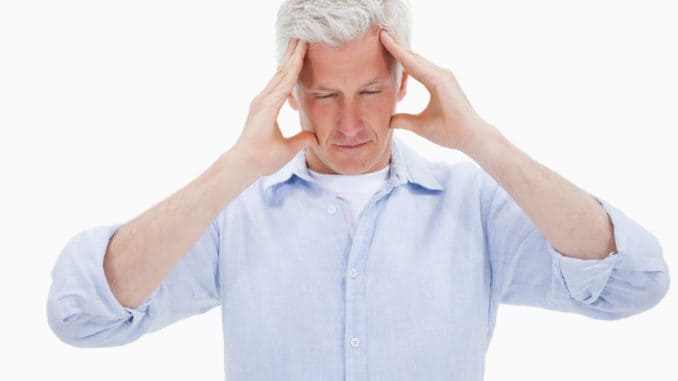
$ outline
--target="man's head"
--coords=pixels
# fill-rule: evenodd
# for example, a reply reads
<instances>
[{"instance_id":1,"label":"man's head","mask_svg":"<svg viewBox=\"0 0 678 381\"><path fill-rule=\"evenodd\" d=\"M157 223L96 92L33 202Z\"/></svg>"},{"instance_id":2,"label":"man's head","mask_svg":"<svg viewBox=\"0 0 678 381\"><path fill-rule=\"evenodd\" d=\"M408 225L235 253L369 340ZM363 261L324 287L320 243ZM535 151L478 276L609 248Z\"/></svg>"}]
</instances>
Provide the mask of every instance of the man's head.
<instances>
[{"instance_id":1,"label":"man's head","mask_svg":"<svg viewBox=\"0 0 678 381\"><path fill-rule=\"evenodd\" d=\"M288 0L279 8L277 24L277 57L280 64L291 38L309 41L309 46L295 91L288 100L290 105L299 112L302 129L316 133L319 144L308 148L307 159L309 168L318 172L353 175L370 172L383 168L389 163L392 131L389 127L389 122L398 101L405 95L407 75L382 45L379 38L379 29L386 28L397 34L402 42L409 45L409 32L410 18L409 9L404 1L390 0Z\"/></svg>"}]
</instances>

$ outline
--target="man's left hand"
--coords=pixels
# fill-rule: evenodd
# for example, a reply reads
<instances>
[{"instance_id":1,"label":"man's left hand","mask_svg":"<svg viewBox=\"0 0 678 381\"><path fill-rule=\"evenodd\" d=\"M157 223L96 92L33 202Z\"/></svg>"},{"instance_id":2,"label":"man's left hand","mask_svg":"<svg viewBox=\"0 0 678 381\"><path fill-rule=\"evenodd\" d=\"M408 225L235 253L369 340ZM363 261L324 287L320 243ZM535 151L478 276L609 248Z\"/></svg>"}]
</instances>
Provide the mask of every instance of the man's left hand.
<instances>
[{"instance_id":1,"label":"man's left hand","mask_svg":"<svg viewBox=\"0 0 678 381\"><path fill-rule=\"evenodd\" d=\"M430 100L426 108L420 113L416 115L402 113L393 115L391 119L391 128L399 128L409 130L439 145L465 152L473 139L473 136L489 127L473 108L457 82L455 77L451 70L439 67L403 46L395 35L385 30L381 30L380 39L385 48L401 63L405 71L418 81L423 84L430 94Z\"/></svg>"}]
</instances>

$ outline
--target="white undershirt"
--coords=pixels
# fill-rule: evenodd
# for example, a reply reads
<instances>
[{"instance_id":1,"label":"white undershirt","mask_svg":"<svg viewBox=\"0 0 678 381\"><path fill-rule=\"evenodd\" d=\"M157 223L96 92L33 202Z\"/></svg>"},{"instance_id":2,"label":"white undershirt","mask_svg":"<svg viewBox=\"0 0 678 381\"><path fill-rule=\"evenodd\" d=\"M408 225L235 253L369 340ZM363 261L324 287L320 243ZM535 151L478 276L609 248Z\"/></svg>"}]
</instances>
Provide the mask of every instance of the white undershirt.
<instances>
[{"instance_id":1,"label":"white undershirt","mask_svg":"<svg viewBox=\"0 0 678 381\"><path fill-rule=\"evenodd\" d=\"M323 187L335 193L340 200L344 213L352 237L361 213L373 195L382 189L388 178L390 165L378 171L359 175L348 175L324 174L309 170L310 176Z\"/></svg>"}]
</instances>

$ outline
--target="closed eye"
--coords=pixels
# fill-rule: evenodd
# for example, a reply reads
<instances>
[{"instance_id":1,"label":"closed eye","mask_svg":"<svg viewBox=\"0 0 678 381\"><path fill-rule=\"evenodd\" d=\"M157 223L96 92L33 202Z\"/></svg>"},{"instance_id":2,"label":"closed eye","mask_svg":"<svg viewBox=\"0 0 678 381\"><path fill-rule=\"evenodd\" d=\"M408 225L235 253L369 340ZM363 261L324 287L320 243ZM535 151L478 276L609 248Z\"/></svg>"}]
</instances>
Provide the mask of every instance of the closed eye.
<instances>
[{"instance_id":1,"label":"closed eye","mask_svg":"<svg viewBox=\"0 0 678 381\"><path fill-rule=\"evenodd\" d=\"M318 99L326 99L331 98L336 96L338 94L332 93L328 93L330 94L315 94L315 98ZM370 95L378 94L382 91L378 90L366 90L361 92L361 94L365 94Z\"/></svg>"}]
</instances>

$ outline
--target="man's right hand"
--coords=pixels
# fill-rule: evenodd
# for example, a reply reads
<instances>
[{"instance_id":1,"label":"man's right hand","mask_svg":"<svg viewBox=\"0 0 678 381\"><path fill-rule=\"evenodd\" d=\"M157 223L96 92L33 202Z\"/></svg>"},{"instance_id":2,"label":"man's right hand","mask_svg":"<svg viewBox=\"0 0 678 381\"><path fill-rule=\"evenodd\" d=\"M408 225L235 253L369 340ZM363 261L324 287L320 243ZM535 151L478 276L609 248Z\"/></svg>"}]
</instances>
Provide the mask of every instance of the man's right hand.
<instances>
[{"instance_id":1,"label":"man's right hand","mask_svg":"<svg viewBox=\"0 0 678 381\"><path fill-rule=\"evenodd\" d=\"M258 177L274 173L303 148L317 143L316 135L311 132L302 132L290 138L283 137L277 123L278 113L297 81L307 49L306 44L293 41L283 63L265 89L252 101L246 124L241 136L234 146L222 155L204 172L185 187L119 228L111 238L104 257L104 273L114 296L123 306L134 308L148 298L192 247L224 208Z\"/></svg>"},{"instance_id":2,"label":"man's right hand","mask_svg":"<svg viewBox=\"0 0 678 381\"><path fill-rule=\"evenodd\" d=\"M317 137L313 132L303 131L289 138L284 138L277 122L279 111L297 83L307 49L308 43L303 41L292 40L282 64L264 90L252 100L244 129L232 150L238 153L249 169L261 176L272 174L293 158L299 151L311 145L318 144Z\"/></svg>"}]
</instances>

